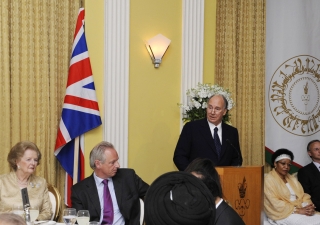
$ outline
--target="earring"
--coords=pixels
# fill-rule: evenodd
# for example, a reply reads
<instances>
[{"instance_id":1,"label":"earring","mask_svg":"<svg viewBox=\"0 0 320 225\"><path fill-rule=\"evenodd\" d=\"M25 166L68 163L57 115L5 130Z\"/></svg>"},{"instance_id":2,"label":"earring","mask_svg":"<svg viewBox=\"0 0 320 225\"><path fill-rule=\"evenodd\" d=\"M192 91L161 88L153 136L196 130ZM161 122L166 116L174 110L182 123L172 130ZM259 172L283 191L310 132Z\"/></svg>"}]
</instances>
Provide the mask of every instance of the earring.
<instances>
[{"instance_id":1,"label":"earring","mask_svg":"<svg viewBox=\"0 0 320 225\"><path fill-rule=\"evenodd\" d=\"M21 166L17 165L17 168L20 169L20 167Z\"/></svg>"}]
</instances>

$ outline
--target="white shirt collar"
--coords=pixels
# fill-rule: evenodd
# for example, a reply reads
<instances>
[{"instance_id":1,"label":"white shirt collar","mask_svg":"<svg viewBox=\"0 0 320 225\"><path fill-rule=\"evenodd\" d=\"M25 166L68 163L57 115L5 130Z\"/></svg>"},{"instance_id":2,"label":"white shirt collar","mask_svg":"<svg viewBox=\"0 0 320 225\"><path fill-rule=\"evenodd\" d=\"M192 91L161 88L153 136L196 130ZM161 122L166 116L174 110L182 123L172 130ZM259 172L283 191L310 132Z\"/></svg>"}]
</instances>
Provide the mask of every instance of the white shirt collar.
<instances>
[{"instance_id":1,"label":"white shirt collar","mask_svg":"<svg viewBox=\"0 0 320 225\"><path fill-rule=\"evenodd\" d=\"M217 126L207 120L210 128L210 130L213 130L216 126L220 132L222 126L222 122L217 125Z\"/></svg>"},{"instance_id":2,"label":"white shirt collar","mask_svg":"<svg viewBox=\"0 0 320 225\"><path fill-rule=\"evenodd\" d=\"M218 208L221 203L222 203L223 199L222 197L219 202L216 204L216 208Z\"/></svg>"},{"instance_id":3,"label":"white shirt collar","mask_svg":"<svg viewBox=\"0 0 320 225\"><path fill-rule=\"evenodd\" d=\"M96 185L97 185L101 184L104 179L101 178L96 175L95 172L93 174ZM111 180L111 178L107 178L107 180Z\"/></svg>"}]
</instances>

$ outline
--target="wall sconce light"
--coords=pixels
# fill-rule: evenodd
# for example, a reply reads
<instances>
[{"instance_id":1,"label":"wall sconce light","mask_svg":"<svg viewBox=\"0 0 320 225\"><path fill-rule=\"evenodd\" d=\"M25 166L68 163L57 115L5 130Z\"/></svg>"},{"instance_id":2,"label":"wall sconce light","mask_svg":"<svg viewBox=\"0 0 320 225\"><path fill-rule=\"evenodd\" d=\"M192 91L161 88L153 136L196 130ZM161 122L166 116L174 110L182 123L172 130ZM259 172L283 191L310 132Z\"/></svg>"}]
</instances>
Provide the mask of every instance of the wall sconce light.
<instances>
[{"instance_id":1,"label":"wall sconce light","mask_svg":"<svg viewBox=\"0 0 320 225\"><path fill-rule=\"evenodd\" d=\"M155 68L158 68L162 60L162 58L169 46L171 42L172 41L161 34L159 34L147 41L146 46L152 60Z\"/></svg>"}]
</instances>

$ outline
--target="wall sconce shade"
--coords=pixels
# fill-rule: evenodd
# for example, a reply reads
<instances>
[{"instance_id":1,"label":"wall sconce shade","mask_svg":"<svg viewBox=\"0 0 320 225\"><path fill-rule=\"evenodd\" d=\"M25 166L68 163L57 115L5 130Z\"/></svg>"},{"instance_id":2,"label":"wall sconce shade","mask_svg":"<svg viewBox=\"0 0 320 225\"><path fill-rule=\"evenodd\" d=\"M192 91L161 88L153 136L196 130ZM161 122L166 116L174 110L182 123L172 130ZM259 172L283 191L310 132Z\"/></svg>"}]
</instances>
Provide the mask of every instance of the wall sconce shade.
<instances>
[{"instance_id":1,"label":"wall sconce shade","mask_svg":"<svg viewBox=\"0 0 320 225\"><path fill-rule=\"evenodd\" d=\"M171 42L172 41L161 34L159 34L147 41L146 46L152 60L155 68L158 68L162 60L162 58L169 46Z\"/></svg>"}]
</instances>

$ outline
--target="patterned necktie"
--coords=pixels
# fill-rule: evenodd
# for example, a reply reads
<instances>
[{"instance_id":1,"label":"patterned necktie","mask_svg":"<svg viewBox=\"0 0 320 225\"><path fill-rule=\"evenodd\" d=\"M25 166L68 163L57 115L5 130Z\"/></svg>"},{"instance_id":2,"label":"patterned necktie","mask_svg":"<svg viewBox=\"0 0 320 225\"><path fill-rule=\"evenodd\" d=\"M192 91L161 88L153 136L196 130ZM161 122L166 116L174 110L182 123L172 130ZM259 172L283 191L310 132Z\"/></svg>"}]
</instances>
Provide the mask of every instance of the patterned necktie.
<instances>
[{"instance_id":1,"label":"patterned necktie","mask_svg":"<svg viewBox=\"0 0 320 225\"><path fill-rule=\"evenodd\" d=\"M218 129L216 126L214 129L214 141L216 150L218 155L218 159L220 159L221 153L221 144L220 139L218 133Z\"/></svg>"},{"instance_id":2,"label":"patterned necktie","mask_svg":"<svg viewBox=\"0 0 320 225\"><path fill-rule=\"evenodd\" d=\"M114 217L113 206L111 197L110 192L108 186L108 180L103 180L104 187L103 198L104 205L103 214L103 218L101 224L101 225L108 224L112 224L113 222Z\"/></svg>"}]
</instances>

